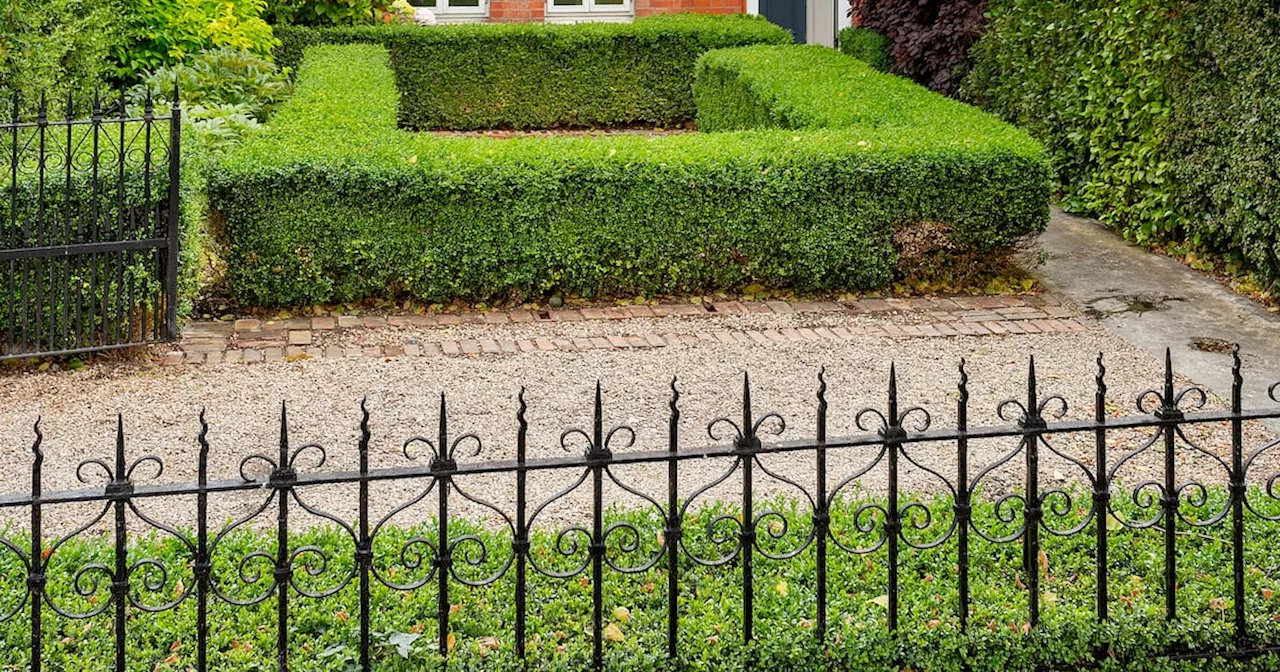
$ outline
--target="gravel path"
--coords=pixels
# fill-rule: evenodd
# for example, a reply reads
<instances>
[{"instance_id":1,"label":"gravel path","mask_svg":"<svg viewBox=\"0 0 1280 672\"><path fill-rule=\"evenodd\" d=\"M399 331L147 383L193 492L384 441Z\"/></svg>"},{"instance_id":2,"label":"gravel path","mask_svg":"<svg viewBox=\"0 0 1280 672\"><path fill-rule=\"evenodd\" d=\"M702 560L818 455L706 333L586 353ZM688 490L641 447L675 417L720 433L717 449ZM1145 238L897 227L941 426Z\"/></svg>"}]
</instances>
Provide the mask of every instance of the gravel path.
<instances>
[{"instance_id":1,"label":"gravel path","mask_svg":"<svg viewBox=\"0 0 1280 672\"><path fill-rule=\"evenodd\" d=\"M268 364L164 368L131 364L95 366L83 371L0 376L0 493L26 493L30 480L31 424L43 415L46 491L80 487L74 469L82 459L113 455L115 412L124 412L129 458L151 453L164 458L166 482L195 480L199 409L208 409L211 479L235 478L241 459L254 452L272 456L277 450L280 400L288 401L292 444L319 443L328 449L327 469L356 469L360 398L367 395L373 419L372 467L407 465L401 445L411 435L435 436L440 391L448 392L450 434L476 432L485 443L480 458L459 455L460 461L514 458L518 390L527 386L530 457L564 455L558 439L564 428L590 428L592 391L597 378L604 384L606 428L623 422L636 430L636 451L666 448L670 379L679 376L682 443L691 447L708 445L706 424L718 416L739 417L742 373L749 370L756 411L776 411L788 420L784 438L813 437L818 370L826 366L831 436L854 433L857 409L884 406L889 360L896 360L902 405L927 407L936 429L954 424L956 365L963 356L969 362L971 425L999 422L994 410L1004 398L1025 398L1027 355L1035 353L1042 394L1062 394L1070 403L1068 418L1092 418L1096 354L1106 352L1111 414L1131 414L1136 394L1159 385L1163 364L1096 327L1083 334L901 340L867 337L836 343L704 343L642 351L536 352L505 356L317 360ZM570 335L587 327L579 324L473 326L367 337L406 339L456 338L474 331L490 338ZM749 316L714 318L727 329L851 324L874 317L842 316ZM514 514L515 478L510 475L459 478L461 487ZM304 500L348 520L356 514L355 486L318 488L302 493ZM376 483L372 510L377 517L419 494L426 481ZM616 468L625 483L663 502L666 491L665 466ZM685 496L729 468L729 460L683 461L680 492ZM212 497L211 514L215 522L254 511L267 495L255 492ZM810 488L814 480L813 454L764 457L769 468ZM551 506L538 519L550 525L584 521L589 483L572 496ZM1212 459L1187 449L1179 452L1180 473L1225 485L1226 475ZM954 479L955 445L924 445L910 448L916 461ZM626 331L702 331L719 328L715 322L670 318L628 321ZM530 478L530 499L539 502L575 480L580 471L538 473ZM194 501L145 502L143 509L169 523L191 525ZM875 453L853 449L832 451L829 480L836 484ZM1082 482L1083 472L1061 458L1046 454L1041 467L1048 485ZM971 475L1015 447L1016 441L972 441ZM1227 453L1229 427L1188 428L1187 435L1217 454ZM97 512L94 508L63 504L45 515L55 531ZM1023 466L1020 457L989 476L991 492L1019 486ZM1092 436L1055 438L1057 449L1091 465ZM1127 464L1120 477L1133 484L1157 472L1159 453ZM905 465L903 489L937 490L943 487L924 471ZM427 521L436 507L434 494L396 517L400 524ZM886 474L883 463L854 484L871 493L884 492ZM1114 433L1112 455L1136 446L1148 432ZM708 499L738 499L740 480L735 477L704 495ZM1247 425L1246 446L1258 446L1273 438L1263 427ZM757 472L757 493L795 491ZM614 486L605 489L610 502L636 506L642 501ZM454 497L450 505L462 514L484 516L485 510ZM264 528L275 522L272 511L253 521ZM24 510L7 512L23 527ZM297 523L318 520L298 511ZM151 469L141 467L134 478L149 476ZM1208 407L1222 408L1222 400L1210 399Z\"/></svg>"}]
</instances>

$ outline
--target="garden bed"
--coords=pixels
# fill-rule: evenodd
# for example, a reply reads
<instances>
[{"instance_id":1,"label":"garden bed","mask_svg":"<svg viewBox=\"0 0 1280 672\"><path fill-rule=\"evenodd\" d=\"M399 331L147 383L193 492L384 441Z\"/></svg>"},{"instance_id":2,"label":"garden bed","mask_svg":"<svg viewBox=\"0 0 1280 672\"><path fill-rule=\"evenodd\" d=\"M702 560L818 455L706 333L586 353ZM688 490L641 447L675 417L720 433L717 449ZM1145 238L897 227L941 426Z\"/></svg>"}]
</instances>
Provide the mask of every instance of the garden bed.
<instances>
[{"instance_id":1,"label":"garden bed","mask_svg":"<svg viewBox=\"0 0 1280 672\"><path fill-rule=\"evenodd\" d=\"M405 30L362 29L347 35L372 44L312 46L300 66L297 92L267 131L224 160L210 176L213 215L226 225L232 296L244 305L286 305L409 296L435 301L528 298L563 292L588 296L709 292L754 284L799 290L871 289L894 279L896 228L925 225L945 233L945 246L981 254L1015 243L1043 228L1048 216L1048 172L1041 148L1023 133L981 112L872 70L849 57L811 47L750 48L724 54L698 71L708 78L731 59L753 82L773 81L773 90L741 79L740 91L753 91L759 103L713 93L716 81L700 87L699 107L714 101L720 117L727 107L784 101L789 110L811 109L806 122L797 126L787 116L758 120L749 129L713 133L504 138L442 137L410 133L401 127L433 127L439 124L419 115L426 80L408 80L403 61L414 48ZM686 73L667 73L687 91L686 103L668 95L671 106L662 116L647 114L628 91L649 89L633 80L604 89L597 108L572 101L583 89L566 87L568 98L557 98L555 87L514 88L496 103L493 99L476 100L472 121L457 127L572 125L589 117L599 124L672 123L692 115L694 69L686 57L640 63L635 68L689 67ZM668 32L685 48L723 46L725 42L774 42L757 20L704 18L637 24L598 46L651 42L659 55ZM494 28L494 46L516 34L553 51L566 41L575 46L572 29ZM550 110L567 99L573 109L612 110L595 116L539 112L535 122L509 115L520 109ZM467 44L485 38L484 27L470 27L455 36ZM861 110L856 116L828 111L845 102ZM588 67L583 77L614 79ZM887 96L885 107L857 103ZM717 122L703 129L743 128Z\"/></svg>"},{"instance_id":2,"label":"garden bed","mask_svg":"<svg viewBox=\"0 0 1280 672\"><path fill-rule=\"evenodd\" d=\"M697 565L689 557L715 558L730 552L737 539L716 545L706 534L716 515L735 515L733 506L718 504L689 515L680 561L679 630L680 670L741 670L749 658L757 669L1025 671L1050 662L1088 668L1101 649L1103 668L1142 672L1189 668L1158 656L1169 649L1232 647L1230 546L1225 527L1180 540L1180 619L1163 622L1162 566L1163 536L1158 530L1135 531L1116 522L1110 534L1110 622L1094 622L1094 541L1092 524L1071 537L1046 539L1041 563L1041 621L1033 630L1027 620L1027 592L1018 543L995 544L971 536L972 612L965 632L958 620L955 539L933 550L904 549L901 560L900 629L896 635L886 629L887 581L884 551L857 555L829 546L827 648L814 637L816 562L812 546L791 560L772 561L757 555L753 574L756 642L742 646L742 568L736 561L716 568ZM586 572L560 580L529 569L527 663L517 660L513 638L515 573L510 566L495 583L477 588L450 581L450 670L585 670L592 648L592 586ZM259 670L275 653L276 602L269 592L273 538L235 531L213 550L213 581L225 595L244 601L267 592L264 602L243 608L210 598L210 669ZM604 572L605 667L610 670L667 670L667 563L660 557L655 567L635 574ZM402 593L371 579L373 662L377 670L420 670L439 665L436 582ZM323 600L291 595L290 669L305 671L354 669L359 659L358 598L354 584ZM182 669L194 663L195 598L164 614L135 613L128 621L128 664L131 669ZM1246 536L1248 625L1255 642L1275 642L1280 604L1272 597L1280 571L1269 541L1280 531L1275 523L1250 517ZM50 613L44 625L45 660L57 669L94 669L110 658L114 640L108 616L73 622ZM290 536L291 548L315 548L295 558L294 579L302 589L322 593L354 570L350 536L337 528L317 528ZM74 538L50 557L48 596L64 609L89 610L109 597L107 582L95 583L79 596L71 580L77 568L89 563L111 566L114 546L105 538ZM186 546L159 535L131 547L130 558L150 558L171 570L161 578L154 565L138 568L133 594L142 604L161 605L194 588ZM459 545L453 560L458 577L481 582L511 559L511 537L479 523L454 519L452 539L473 533L489 552L481 558L475 541ZM383 528L373 545L375 571L395 583L413 584L433 571L429 563L410 568L399 550L416 537L435 545L435 525ZM664 519L643 512L614 510L604 524L633 523L640 535L635 553L625 554L610 540L609 562L627 568L658 555ZM776 539L761 532L761 549L777 554L798 546L813 528L805 503L781 499L757 504L784 513L785 533ZM535 563L548 571L569 572L587 558L585 544L561 556L553 527L534 529L530 550ZM0 667L22 667L29 647L28 624L22 613L0 626ZM830 516L834 537L850 547L873 543L878 530L858 534L854 516L858 500L837 500ZM1193 669L1263 672L1276 669L1275 655L1245 662L1204 661ZM20 595L25 571L11 553L0 553L1 584ZM949 525L950 501L927 497L921 500L938 513L934 529L905 532L924 539ZM979 502L972 512L979 529L1012 529L998 520L990 502ZM255 584L236 577L236 564L254 552L269 554L249 564L267 573ZM1257 491L1250 495L1268 516L1280 513L1274 501ZM1117 499L1121 515L1139 516L1124 498ZM1209 492L1213 508L1222 505L1224 489ZM13 534L9 540L23 548L27 541ZM1064 526L1083 517L1075 511ZM144 574L155 590L143 589Z\"/></svg>"}]
</instances>

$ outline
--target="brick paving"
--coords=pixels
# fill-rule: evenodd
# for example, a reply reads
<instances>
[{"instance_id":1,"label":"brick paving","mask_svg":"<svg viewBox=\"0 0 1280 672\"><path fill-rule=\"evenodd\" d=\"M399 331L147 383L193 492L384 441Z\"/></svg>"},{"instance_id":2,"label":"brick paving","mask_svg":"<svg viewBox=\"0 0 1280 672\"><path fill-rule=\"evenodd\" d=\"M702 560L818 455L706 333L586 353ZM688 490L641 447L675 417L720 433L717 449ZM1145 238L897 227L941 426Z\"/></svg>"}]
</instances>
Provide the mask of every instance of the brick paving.
<instances>
[{"instance_id":1,"label":"brick paving","mask_svg":"<svg viewBox=\"0 0 1280 672\"><path fill-rule=\"evenodd\" d=\"M176 348L160 355L161 365L271 362L312 358L432 356L507 356L536 351L632 350L695 344L753 344L838 342L868 336L904 339L1005 336L1045 333L1076 333L1088 330L1084 318L1049 294L1024 296L965 296L945 298L868 298L850 302L806 301L725 302L498 311L454 314L367 316L356 315L301 317L279 320L240 319L233 321L194 322L186 327ZM459 325L504 325L508 330L492 338L465 338L435 342L344 347L316 343L351 330L446 329ZM870 318L846 325L755 330L735 328L718 318L767 314L791 316L808 313ZM591 323L610 323L610 332L559 338L536 336L510 341L509 327L541 323L581 323L589 327ZM654 334L645 325L671 316L707 319L706 327L689 333ZM634 333L618 333L615 325L637 320Z\"/></svg>"}]
</instances>

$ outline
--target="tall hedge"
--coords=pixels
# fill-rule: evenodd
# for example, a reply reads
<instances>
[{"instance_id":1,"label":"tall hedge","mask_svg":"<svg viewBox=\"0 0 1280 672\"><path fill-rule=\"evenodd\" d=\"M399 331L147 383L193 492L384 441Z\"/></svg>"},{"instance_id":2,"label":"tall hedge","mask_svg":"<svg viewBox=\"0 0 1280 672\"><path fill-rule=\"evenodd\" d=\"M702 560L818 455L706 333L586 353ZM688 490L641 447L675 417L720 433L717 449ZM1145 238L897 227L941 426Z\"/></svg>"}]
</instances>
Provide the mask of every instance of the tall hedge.
<instances>
[{"instance_id":1,"label":"tall hedge","mask_svg":"<svg viewBox=\"0 0 1280 672\"><path fill-rule=\"evenodd\" d=\"M1196 242L1226 253L1233 265L1248 266L1269 282L1273 294L1280 294L1280 6L1271 0L1205 0L1197 4L1190 29L1191 53L1171 79L1172 108L1167 153L1171 161L1176 206L1182 230Z\"/></svg>"},{"instance_id":2,"label":"tall hedge","mask_svg":"<svg viewBox=\"0 0 1280 672\"><path fill-rule=\"evenodd\" d=\"M651 136L480 138L407 133L396 126L397 90L385 49L374 44L312 47L302 65L295 94L267 130L224 159L210 175L211 206L227 225L231 289L241 302L263 305L334 302L377 296L411 295L431 299L541 296L550 292L646 294L715 290L757 283L808 290L881 286L891 279L895 260L890 231L902 222L946 222L977 239L1003 240L1040 229L1047 218L1047 168L1039 147L1021 132L975 111L973 126L938 124L917 128L867 127L737 131ZM826 52L871 77L887 77L835 52ZM798 46L796 58L816 52Z\"/></svg>"},{"instance_id":3,"label":"tall hedge","mask_svg":"<svg viewBox=\"0 0 1280 672\"><path fill-rule=\"evenodd\" d=\"M1225 254L1234 265L1251 269L1275 290L1280 290L1280 122L1280 7L1266 0L1122 0L992 0L989 33L975 47L975 66L964 88L967 97L1025 128L1048 147L1066 209L1096 216L1137 241L1182 240Z\"/></svg>"},{"instance_id":4,"label":"tall hedge","mask_svg":"<svg viewBox=\"0 0 1280 672\"><path fill-rule=\"evenodd\" d=\"M537 128L642 123L663 125L676 124L694 116L689 77L697 57L711 49L761 43L789 43L787 32L759 17L682 14L645 17L629 24L600 23L580 25L538 24L468 24L426 28L405 25L334 28L279 27L276 32L282 43L276 59L283 66L296 66L305 48L314 44L363 42L381 44L389 50L396 83L402 95L398 112L401 126L423 129Z\"/></svg>"}]
</instances>

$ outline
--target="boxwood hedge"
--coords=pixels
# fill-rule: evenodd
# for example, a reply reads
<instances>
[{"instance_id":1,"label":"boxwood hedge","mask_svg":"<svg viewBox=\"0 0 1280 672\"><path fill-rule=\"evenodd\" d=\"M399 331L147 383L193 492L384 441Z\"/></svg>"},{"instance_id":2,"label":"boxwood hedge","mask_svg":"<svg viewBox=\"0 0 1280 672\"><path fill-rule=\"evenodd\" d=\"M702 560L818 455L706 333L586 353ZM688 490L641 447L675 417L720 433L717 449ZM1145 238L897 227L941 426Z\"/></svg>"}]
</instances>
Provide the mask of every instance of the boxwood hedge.
<instances>
[{"instance_id":1,"label":"boxwood hedge","mask_svg":"<svg viewBox=\"0 0 1280 672\"><path fill-rule=\"evenodd\" d=\"M751 124L754 128L716 133L553 137L481 138L408 133L396 127L397 90L385 47L366 44L313 46L302 65L295 97L279 112L271 127L223 160L210 177L210 206L227 224L231 289L240 301L260 305L321 303L406 294L430 300L532 297L556 291L645 295L725 289L756 283L805 291L881 286L891 280L896 256L890 237L894 226L923 221L948 224L959 242L983 249L1006 244L1041 228L1047 219L1048 173L1041 149L1028 136L984 114L876 72L847 56L806 47L774 47L708 55L700 73L736 57L747 68L772 69L777 82L803 71L813 81L774 90L774 118L803 119L805 123ZM702 81L699 99L722 110L711 98L741 94ZM815 102L809 112L799 112L806 94ZM738 89L763 92L754 82Z\"/></svg>"},{"instance_id":2,"label":"boxwood hedge","mask_svg":"<svg viewBox=\"0 0 1280 672\"><path fill-rule=\"evenodd\" d=\"M599 23L579 25L535 24L463 24L424 29L406 25L317 28L281 27L276 30L282 44L276 59L283 66L296 67L308 45L360 42L384 45L391 54L390 63L400 92L399 119L403 127L471 129L503 127L526 128L609 125L638 123L670 125L693 117L690 74L697 57L711 49L762 43L791 43L788 32L758 17L681 14L645 17L629 24Z\"/></svg>"}]
</instances>

